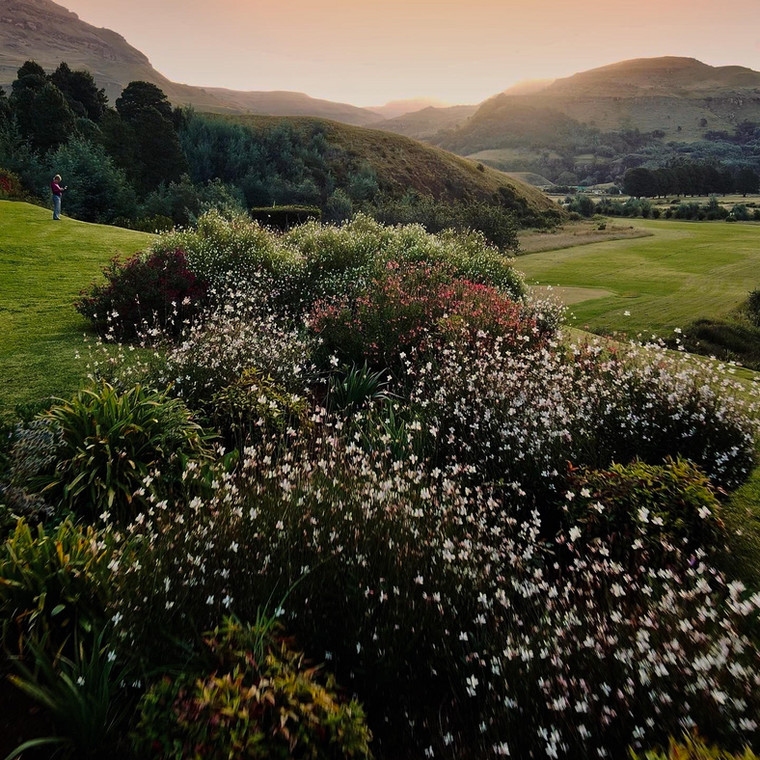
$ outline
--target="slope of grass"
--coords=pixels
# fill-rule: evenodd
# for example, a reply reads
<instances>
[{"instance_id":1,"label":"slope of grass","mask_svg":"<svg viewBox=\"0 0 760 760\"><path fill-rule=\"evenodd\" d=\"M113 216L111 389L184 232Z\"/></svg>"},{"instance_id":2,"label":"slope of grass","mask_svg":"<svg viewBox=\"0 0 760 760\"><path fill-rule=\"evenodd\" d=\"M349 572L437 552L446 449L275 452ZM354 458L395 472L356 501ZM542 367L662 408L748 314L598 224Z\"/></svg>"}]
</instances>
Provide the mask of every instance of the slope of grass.
<instances>
[{"instance_id":1,"label":"slope of grass","mask_svg":"<svg viewBox=\"0 0 760 760\"><path fill-rule=\"evenodd\" d=\"M358 164L367 163L375 171L380 189L399 197L411 189L444 201L465 200L492 200L496 197L523 218L539 216L547 212L556 218L558 214L557 206L540 191L501 172L401 135L307 117L288 117L285 121L299 129L308 132L318 129L323 130L328 143L336 145L344 151ZM284 120L279 117L247 115L225 117L259 132L276 128ZM337 163L330 169L338 179L348 168Z\"/></svg>"},{"instance_id":2,"label":"slope of grass","mask_svg":"<svg viewBox=\"0 0 760 760\"><path fill-rule=\"evenodd\" d=\"M654 332L665 337L701 318L716 320L728 319L746 299L749 291L760 284L760 225L637 220L631 222L636 228L653 233L648 237L600 242L583 246L526 255L520 259L519 266L528 281L545 285L606 290L614 294L576 303L572 306L577 325L595 331L623 332L632 335L642 332Z\"/></svg>"},{"instance_id":3,"label":"slope of grass","mask_svg":"<svg viewBox=\"0 0 760 760\"><path fill-rule=\"evenodd\" d=\"M127 256L147 246L153 236L118 228L88 224L63 217L60 222L52 222L51 211L24 203L0 201L0 416L12 411L16 404L70 392L82 382L85 364L74 356L82 346L82 335L89 325L74 309L72 304L80 290L99 277L101 269L114 255Z\"/></svg>"}]
</instances>

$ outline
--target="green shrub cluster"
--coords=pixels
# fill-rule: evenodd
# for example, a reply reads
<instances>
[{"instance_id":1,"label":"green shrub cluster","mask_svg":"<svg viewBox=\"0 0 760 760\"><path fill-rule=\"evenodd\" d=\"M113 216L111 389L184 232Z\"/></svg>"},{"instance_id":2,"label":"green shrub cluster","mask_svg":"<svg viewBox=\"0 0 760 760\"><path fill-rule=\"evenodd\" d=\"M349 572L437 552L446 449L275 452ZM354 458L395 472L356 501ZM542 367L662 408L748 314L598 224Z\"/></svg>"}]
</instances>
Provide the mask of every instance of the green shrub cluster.
<instances>
[{"instance_id":1,"label":"green shrub cluster","mask_svg":"<svg viewBox=\"0 0 760 760\"><path fill-rule=\"evenodd\" d=\"M167 760L249 758L310 758L314 760L369 760L371 735L366 727L362 708L356 700L346 702L340 699L334 678L307 664L303 654L292 650L287 641L267 630L263 631L228 620L205 640L210 660L207 673L162 679L148 690L139 704L139 721L133 738L140 757Z\"/></svg>"}]
</instances>

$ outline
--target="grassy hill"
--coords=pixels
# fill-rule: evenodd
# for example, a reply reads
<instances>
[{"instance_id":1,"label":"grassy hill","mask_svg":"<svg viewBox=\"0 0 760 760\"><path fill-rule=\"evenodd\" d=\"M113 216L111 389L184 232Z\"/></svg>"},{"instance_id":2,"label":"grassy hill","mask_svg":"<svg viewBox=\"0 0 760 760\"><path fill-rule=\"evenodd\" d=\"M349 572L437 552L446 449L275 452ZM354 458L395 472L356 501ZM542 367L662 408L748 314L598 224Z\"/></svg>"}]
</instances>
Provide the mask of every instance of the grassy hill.
<instances>
[{"instance_id":1,"label":"grassy hill","mask_svg":"<svg viewBox=\"0 0 760 760\"><path fill-rule=\"evenodd\" d=\"M85 374L85 362L74 357L83 346L82 334L89 324L76 313L72 305L79 291L100 275L101 268L115 255L127 256L146 247L153 236L119 228L88 224L65 218L54 223L48 210L24 203L0 201L0 389L0 416L13 410L16 404L49 396L69 393L81 384Z\"/></svg>"},{"instance_id":2,"label":"grassy hill","mask_svg":"<svg viewBox=\"0 0 760 760\"><path fill-rule=\"evenodd\" d=\"M375 171L380 189L393 195L401 195L411 189L443 201L466 200L492 200L497 196L520 215L526 217L557 212L557 206L540 191L503 173L432 146L426 145L401 135L310 118L291 118L286 121L297 129L308 133L316 129L323 130L327 142L338 147L344 155L342 160L330 167L339 187L345 179L344 175L348 168L344 157L349 156L349 163L356 165L366 163ZM224 117L247 126L255 132L264 132L276 128L283 121L277 117L241 116Z\"/></svg>"},{"instance_id":3,"label":"grassy hill","mask_svg":"<svg viewBox=\"0 0 760 760\"><path fill-rule=\"evenodd\" d=\"M202 88L173 82L154 69L147 57L114 31L95 27L79 19L77 15L50 0L3 0L0 6L0 86L8 87L15 78L18 68L27 60L35 60L49 72L56 68L61 61L66 61L72 69L85 69L90 71L113 103L127 83L136 80L152 82L162 89L176 106L192 105L199 110L226 113L246 112L291 115L305 114L331 118L353 124L367 124L383 118L369 110L350 105L315 99L302 93L290 92L247 92L216 88Z\"/></svg>"}]
</instances>

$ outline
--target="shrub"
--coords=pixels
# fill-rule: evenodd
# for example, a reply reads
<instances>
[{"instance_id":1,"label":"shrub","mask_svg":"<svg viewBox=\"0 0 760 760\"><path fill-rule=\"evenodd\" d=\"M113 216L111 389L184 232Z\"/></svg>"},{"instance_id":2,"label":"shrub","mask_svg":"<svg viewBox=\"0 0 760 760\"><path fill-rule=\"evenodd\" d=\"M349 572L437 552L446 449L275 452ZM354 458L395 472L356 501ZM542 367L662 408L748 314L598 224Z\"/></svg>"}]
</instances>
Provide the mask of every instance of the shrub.
<instances>
[{"instance_id":1,"label":"shrub","mask_svg":"<svg viewBox=\"0 0 760 760\"><path fill-rule=\"evenodd\" d=\"M692 736L684 735L681 740L670 738L667 751L652 750L640 754L630 750L630 760L757 760L757 756L747 747L743 752L735 754L716 746L710 746L696 735Z\"/></svg>"},{"instance_id":2,"label":"shrub","mask_svg":"<svg viewBox=\"0 0 760 760\"><path fill-rule=\"evenodd\" d=\"M311 221L318 221L322 218L319 207L286 205L287 206L273 206L253 208L249 209L249 214L253 220L263 225L283 231L291 228L296 225Z\"/></svg>"},{"instance_id":3,"label":"shrub","mask_svg":"<svg viewBox=\"0 0 760 760\"><path fill-rule=\"evenodd\" d=\"M24 197L24 194L20 178L14 173L8 170L0 168L0 199L19 199Z\"/></svg>"},{"instance_id":4,"label":"shrub","mask_svg":"<svg viewBox=\"0 0 760 760\"><path fill-rule=\"evenodd\" d=\"M498 341L481 350L477 343L447 349L432 371L409 363L405 369L411 380L411 402L420 412L430 455L440 466L467 467L475 480L507 483L538 504L562 486L568 460L574 465L605 468L613 461L628 463L637 458L659 465L665 457L681 455L699 465L719 485L733 487L745 480L754 462L754 405L729 397L730 379L710 372L700 361L678 361L652 347L645 352L608 353L601 345L573 345L567 352L546 350L516 352Z\"/></svg>"},{"instance_id":5,"label":"shrub","mask_svg":"<svg viewBox=\"0 0 760 760\"><path fill-rule=\"evenodd\" d=\"M364 714L358 702L341 703L334 678L307 666L303 654L293 651L285 640L227 620L225 625L214 630L206 640L214 670L197 678L193 675L163 680L154 685L141 700L139 722L134 737L135 747L142 757L176 758L200 757L222 760L229 758L311 758L318 760L370 759L369 743L371 736L364 723Z\"/></svg>"},{"instance_id":6,"label":"shrub","mask_svg":"<svg viewBox=\"0 0 760 760\"><path fill-rule=\"evenodd\" d=\"M118 523L125 523L147 505L150 493L157 492L165 496L176 493L182 482L183 470L187 459L204 460L208 456L201 428L193 422L187 409L180 400L136 386L121 393L104 381L93 390L80 390L71 401L55 404L44 416L61 435L55 470L40 472L33 482L39 490L69 509L92 520L106 516ZM152 469L160 472L149 489L146 482Z\"/></svg>"},{"instance_id":7,"label":"shrub","mask_svg":"<svg viewBox=\"0 0 760 760\"><path fill-rule=\"evenodd\" d=\"M175 230L160 237L153 247L153 254L167 256L177 249L185 252L188 268L198 278L222 291L227 290L231 283L243 284L253 275L264 273L279 275L286 273L298 258L295 253L278 245L276 234L251 221L245 214L226 215L214 209L201 216L194 230Z\"/></svg>"},{"instance_id":8,"label":"shrub","mask_svg":"<svg viewBox=\"0 0 760 760\"><path fill-rule=\"evenodd\" d=\"M206 299L207 284L188 270L186 256L182 250L156 252L146 255L137 254L122 263L115 259L103 271L108 281L106 285L93 285L87 293L83 292L76 304L77 310L92 322L101 333L115 334L122 338L131 338L142 328L158 325L167 327L178 326L191 316Z\"/></svg>"},{"instance_id":9,"label":"shrub","mask_svg":"<svg viewBox=\"0 0 760 760\"><path fill-rule=\"evenodd\" d=\"M385 272L370 283L367 293L354 299L346 298L317 303L309 318L310 327L320 338L323 352L333 353L346 362L369 361L374 368L389 367L398 371L403 365L403 359L413 353L422 357L439 351L448 338L464 335L464 340L472 339L479 334L501 339L503 346L522 346L535 340L536 323L522 305L511 300L493 288L453 277L449 268L439 264L435 265L389 262Z\"/></svg>"},{"instance_id":10,"label":"shrub","mask_svg":"<svg viewBox=\"0 0 760 760\"><path fill-rule=\"evenodd\" d=\"M626 745L650 746L694 721L715 739L735 743L755 739L760 659L745 630L757 623L760 600L738 584L727 584L699 552L694 558L674 548L668 567L623 567L606 540L573 543L574 533L562 530L552 546L535 515L518 522L512 498L499 484L470 486L457 477L423 467L412 453L392 461L383 450L367 451L356 445L351 432L341 441L338 425L321 440L275 454L276 442L249 449L238 478L227 480L209 502L192 504L180 523L170 514L160 512L137 528L141 541L119 558L113 609L125 645L160 660L173 637L186 642L195 627L208 625L223 612L251 620L271 596L291 587L281 618L309 652L329 660L335 673L366 705L380 752L387 757L433 749L440 756L598 756Z\"/></svg>"},{"instance_id":11,"label":"shrub","mask_svg":"<svg viewBox=\"0 0 760 760\"><path fill-rule=\"evenodd\" d=\"M760 327L760 289L755 289L749 293L746 307L750 320L755 327Z\"/></svg>"},{"instance_id":12,"label":"shrub","mask_svg":"<svg viewBox=\"0 0 760 760\"><path fill-rule=\"evenodd\" d=\"M2 634L4 646L21 654L29 637L38 642L44 641L49 651L55 652L72 636L90 631L104 619L106 605L111 595L111 571L109 566L114 556L115 544L111 534L76 525L67 519L54 529L47 529L39 524L34 532L24 520L19 520L11 536L0 547L0 618L3 622Z\"/></svg>"},{"instance_id":13,"label":"shrub","mask_svg":"<svg viewBox=\"0 0 760 760\"><path fill-rule=\"evenodd\" d=\"M243 372L240 378L214 395L210 404L216 425L224 434L240 448L253 438L275 433L282 434L308 424L309 406L304 398L289 392L278 384L269 376L256 369L248 369Z\"/></svg>"},{"instance_id":14,"label":"shrub","mask_svg":"<svg viewBox=\"0 0 760 760\"><path fill-rule=\"evenodd\" d=\"M567 524L582 531L574 543L604 540L610 548L612 557L627 566L665 567L670 563L675 550L679 555L692 556L703 551L714 553L719 550L726 537L719 515L720 507L715 491L703 473L689 462L668 460L662 467L636 462L628 466L616 465L605 471L582 470L573 472L568 485L573 498L566 504Z\"/></svg>"}]
</instances>

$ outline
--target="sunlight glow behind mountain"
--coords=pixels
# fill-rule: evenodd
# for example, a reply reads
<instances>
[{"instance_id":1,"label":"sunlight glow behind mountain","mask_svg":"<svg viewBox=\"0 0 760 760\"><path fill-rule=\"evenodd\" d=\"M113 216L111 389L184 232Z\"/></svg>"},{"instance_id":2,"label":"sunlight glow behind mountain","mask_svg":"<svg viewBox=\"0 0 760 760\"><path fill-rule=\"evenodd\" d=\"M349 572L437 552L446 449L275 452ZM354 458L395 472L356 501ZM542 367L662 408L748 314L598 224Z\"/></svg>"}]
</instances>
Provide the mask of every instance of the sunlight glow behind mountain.
<instances>
[{"instance_id":1,"label":"sunlight glow behind mountain","mask_svg":"<svg viewBox=\"0 0 760 760\"><path fill-rule=\"evenodd\" d=\"M88 23L113 29L149 56L154 66L173 81L246 90L291 90L363 106L424 95L455 103L476 103L526 78L556 78L625 58L671 55L692 56L712 65L738 64L760 70L760 4L755 0L727 0L722 3L704 0L620 0L612 5L606 0L588 0L581 5L553 0L353 0L282 0L278 4L254 0L218 0L213 3L188 3L184 0L130 0L59 0Z\"/></svg>"}]
</instances>

